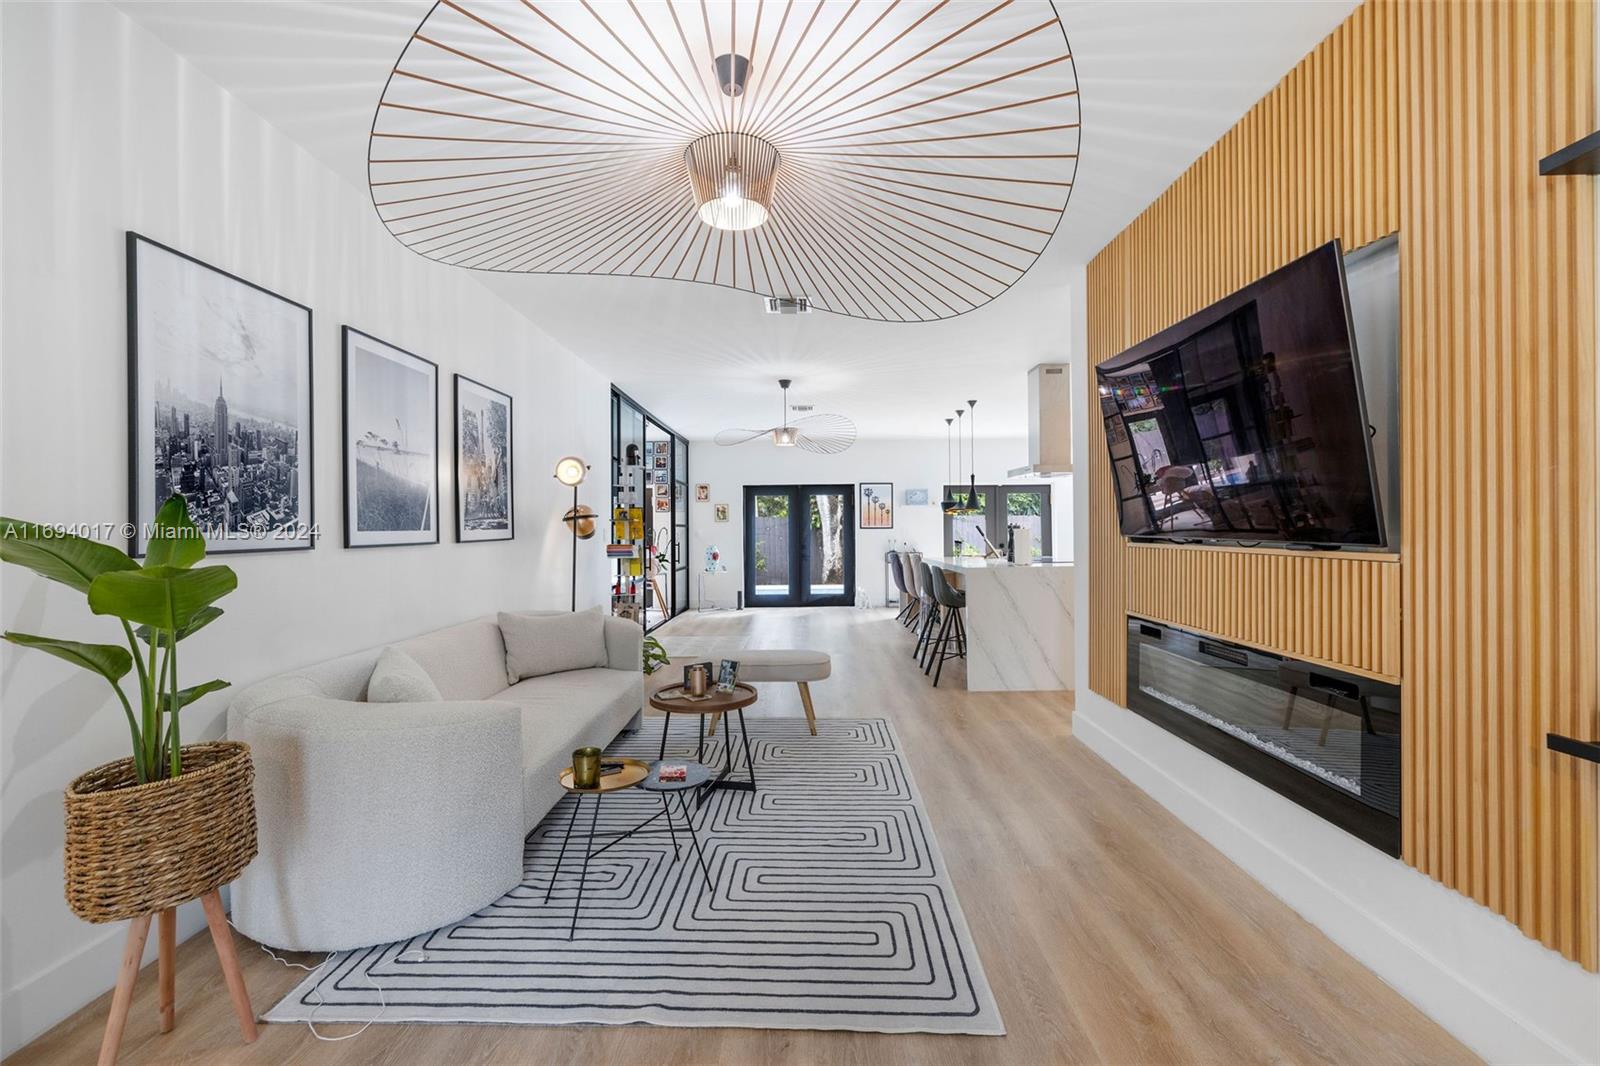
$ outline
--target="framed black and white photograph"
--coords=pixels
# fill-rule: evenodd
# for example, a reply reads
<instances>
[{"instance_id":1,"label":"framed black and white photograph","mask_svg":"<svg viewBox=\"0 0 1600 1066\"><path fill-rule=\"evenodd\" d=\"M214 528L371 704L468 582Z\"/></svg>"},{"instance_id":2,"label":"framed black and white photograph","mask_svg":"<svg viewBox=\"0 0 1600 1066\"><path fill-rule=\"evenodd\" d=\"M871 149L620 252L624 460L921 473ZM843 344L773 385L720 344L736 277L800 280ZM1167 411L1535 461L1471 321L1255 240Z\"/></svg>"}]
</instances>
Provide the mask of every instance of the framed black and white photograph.
<instances>
[{"instance_id":1,"label":"framed black and white photograph","mask_svg":"<svg viewBox=\"0 0 1600 1066\"><path fill-rule=\"evenodd\" d=\"M879 483L860 483L858 497L859 529L892 529L894 524L894 489L892 481Z\"/></svg>"},{"instance_id":2,"label":"framed black and white photograph","mask_svg":"<svg viewBox=\"0 0 1600 1066\"><path fill-rule=\"evenodd\" d=\"M350 548L439 542L438 407L438 370L436 364L348 326L342 328L345 546Z\"/></svg>"},{"instance_id":3,"label":"framed black and white photograph","mask_svg":"<svg viewBox=\"0 0 1600 1066\"><path fill-rule=\"evenodd\" d=\"M512 444L512 397L459 373L454 378L455 408L455 450L456 540L462 542L512 540L514 535Z\"/></svg>"},{"instance_id":4,"label":"framed black and white photograph","mask_svg":"<svg viewBox=\"0 0 1600 1066\"><path fill-rule=\"evenodd\" d=\"M128 301L130 554L143 556L157 509L173 494L185 497L190 517L205 535L208 554L314 548L315 534L312 482L312 312L308 307L133 232L126 233Z\"/></svg>"}]
</instances>

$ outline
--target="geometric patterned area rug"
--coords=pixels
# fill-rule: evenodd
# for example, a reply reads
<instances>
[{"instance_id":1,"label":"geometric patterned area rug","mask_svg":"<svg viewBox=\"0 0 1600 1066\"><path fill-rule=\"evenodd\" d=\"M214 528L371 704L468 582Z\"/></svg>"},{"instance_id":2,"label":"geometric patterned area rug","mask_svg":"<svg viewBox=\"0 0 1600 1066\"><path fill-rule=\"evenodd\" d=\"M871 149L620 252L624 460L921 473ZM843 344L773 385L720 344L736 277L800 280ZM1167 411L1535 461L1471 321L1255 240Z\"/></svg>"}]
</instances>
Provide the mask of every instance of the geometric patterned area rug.
<instances>
[{"instance_id":1,"label":"geometric patterned area rug","mask_svg":"<svg viewBox=\"0 0 1600 1066\"><path fill-rule=\"evenodd\" d=\"M818 719L819 736L811 737L804 719L749 719L758 792L715 790L696 815L702 851L715 885L710 891L679 824L679 858L666 832L627 838L590 862L576 936L568 941L584 834L593 806L586 802L549 904L544 902L575 799L564 798L526 840L524 881L507 896L457 924L404 941L336 954L266 1015L266 1021L657 1025L983 1034L1003 1034L1003 1025L927 816L891 725L883 719ZM658 796L633 789L607 796L600 808L599 832L626 830L660 809ZM638 733L619 737L609 753L654 760L661 742L660 719L651 718ZM693 758L698 727L693 717L673 716L667 755ZM720 728L704 762L719 766L725 732Z\"/></svg>"}]
</instances>

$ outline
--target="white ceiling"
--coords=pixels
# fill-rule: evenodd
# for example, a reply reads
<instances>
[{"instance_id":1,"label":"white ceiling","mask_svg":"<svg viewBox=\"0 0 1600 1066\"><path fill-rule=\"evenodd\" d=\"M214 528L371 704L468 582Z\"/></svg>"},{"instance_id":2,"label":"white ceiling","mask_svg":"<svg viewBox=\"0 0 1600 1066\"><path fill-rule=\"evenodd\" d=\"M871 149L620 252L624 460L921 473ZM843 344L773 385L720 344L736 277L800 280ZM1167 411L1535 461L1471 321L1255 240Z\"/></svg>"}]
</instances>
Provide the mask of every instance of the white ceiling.
<instances>
[{"instance_id":1,"label":"white ceiling","mask_svg":"<svg viewBox=\"0 0 1600 1066\"><path fill-rule=\"evenodd\" d=\"M1036 265L1004 295L958 318L930 323L879 323L820 313L799 317L767 316L752 295L688 282L591 276L482 275L483 282L681 432L701 440L728 426L755 425L778 414L776 377L794 377L791 401L854 417L864 437L943 436L943 417L968 398L977 398L980 436L1025 435L1025 371L1035 363L1069 359L1066 286L1070 268L1091 258L1356 6L1356 0L1303 0L1269 3L1214 0L1070 2L1056 4L1073 50L1081 92L1083 154L1062 224ZM120 0L119 7L362 191L367 185L367 143L375 106L399 52L432 4L427 0L236 0Z\"/></svg>"}]
</instances>

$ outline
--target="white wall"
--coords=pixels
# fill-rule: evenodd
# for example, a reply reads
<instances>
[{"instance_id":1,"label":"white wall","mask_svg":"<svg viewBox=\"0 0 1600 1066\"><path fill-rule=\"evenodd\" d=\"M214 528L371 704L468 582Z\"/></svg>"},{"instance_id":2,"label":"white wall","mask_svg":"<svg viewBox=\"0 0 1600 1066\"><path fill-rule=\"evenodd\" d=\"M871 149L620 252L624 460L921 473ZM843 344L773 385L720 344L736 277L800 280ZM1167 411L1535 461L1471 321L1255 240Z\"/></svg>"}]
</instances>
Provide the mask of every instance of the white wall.
<instances>
[{"instance_id":1,"label":"white wall","mask_svg":"<svg viewBox=\"0 0 1600 1066\"><path fill-rule=\"evenodd\" d=\"M1600 1063L1600 978L1526 937L1507 920L1351 836L1191 745L1089 690L1086 624L1077 628L1075 742L1085 743L1362 963L1487 1060L1500 1063ZM1085 272L1079 269L1071 281L1074 365L1087 358ZM1089 551L1087 474L1076 479L1075 540L1080 573L1096 565ZM1084 373L1073 376L1074 452L1086 462L1090 398ZM1075 616L1089 619L1087 580L1075 584Z\"/></svg>"},{"instance_id":2,"label":"white wall","mask_svg":"<svg viewBox=\"0 0 1600 1066\"><path fill-rule=\"evenodd\" d=\"M735 591L742 588L743 546L743 493L746 485L791 484L857 484L868 481L893 481L895 493L895 527L891 530L856 530L856 586L865 589L871 606L884 605L887 580L883 557L890 546L911 546L933 555L943 553L943 513L937 505L946 479L946 444L940 439L860 440L838 455L817 455L798 448L776 448L763 439L734 447L721 447L709 442L691 442L689 472L691 483L708 483L712 499L697 504L690 488L691 602L697 605L705 546L715 543L728 570L727 577L706 583L706 599L713 606L732 606ZM1006 471L1027 462L1027 439L978 439L975 444L978 483L1025 483L1031 479L1007 480ZM1052 532L1054 552L1057 558L1072 558L1072 478L1068 476L1041 482L1052 487ZM914 507L903 504L906 489L927 488L930 504ZM714 522L714 504L728 503L729 522Z\"/></svg>"},{"instance_id":3,"label":"white wall","mask_svg":"<svg viewBox=\"0 0 1600 1066\"><path fill-rule=\"evenodd\" d=\"M509 606L566 606L570 563L553 463L569 451L603 461L609 432L607 382L467 274L405 252L377 223L366 192L343 182L110 5L0 4L0 129L4 299L0 309L0 454L3 458L2 513L47 522L122 522L127 514L124 231L131 228L312 307L314 312L315 516L325 535L315 551L227 558L240 577L224 618L186 645L190 681L217 675L242 685L274 672ZM126 753L127 730L103 683L56 660L6 645L1 659L0 984L0 1052L8 1053L112 984L124 927L86 925L68 913L61 894L62 788L78 772ZM350 323L440 364L443 542L435 546L342 550L339 324ZM517 540L495 544L453 544L451 375L458 370L513 394ZM0 619L6 628L86 640L115 640L117 629L88 615L81 596L8 566L0 572ZM186 739L220 735L225 692L184 712ZM586 603L602 600L606 569L599 538L582 545ZM602 479L585 487L584 502L605 509ZM196 914L183 914L185 931L199 927Z\"/></svg>"}]
</instances>

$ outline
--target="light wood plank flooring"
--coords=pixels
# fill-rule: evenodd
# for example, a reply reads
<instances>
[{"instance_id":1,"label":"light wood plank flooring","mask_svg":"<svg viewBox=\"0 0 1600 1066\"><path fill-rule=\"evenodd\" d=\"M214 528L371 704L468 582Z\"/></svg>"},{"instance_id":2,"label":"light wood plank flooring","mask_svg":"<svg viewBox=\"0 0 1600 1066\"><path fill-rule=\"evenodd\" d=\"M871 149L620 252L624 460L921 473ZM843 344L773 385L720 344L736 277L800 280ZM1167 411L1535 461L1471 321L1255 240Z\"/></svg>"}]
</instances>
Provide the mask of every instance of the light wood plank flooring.
<instances>
[{"instance_id":1,"label":"light wood plank flooring","mask_svg":"<svg viewBox=\"0 0 1600 1066\"><path fill-rule=\"evenodd\" d=\"M203 933L179 947L177 1029L159 1035L154 965L139 978L121 1062L356 1063L871 1063L1433 1063L1477 1061L1470 1052L1071 736L1071 697L1058 694L967 694L961 664L952 661L935 691L909 656L911 637L883 611L813 608L688 614L659 630L667 649L692 661L725 646L823 648L833 655L834 677L813 687L819 716L885 716L894 722L922 791L1009 1033L1004 1037L896 1036L832 1032L598 1027L553 1029L489 1026L375 1025L350 1042L318 1043L303 1025L267 1025L255 1046L242 1047L211 946ZM93 1061L109 1003L108 993L8 1060L20 1066ZM255 1007L264 1011L300 979L240 936L238 947ZM794 686L768 685L751 713L767 717L802 714ZM329 1026L328 1035L351 1032L354 1026Z\"/></svg>"}]
</instances>

